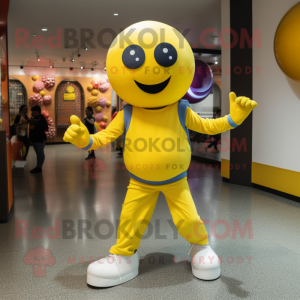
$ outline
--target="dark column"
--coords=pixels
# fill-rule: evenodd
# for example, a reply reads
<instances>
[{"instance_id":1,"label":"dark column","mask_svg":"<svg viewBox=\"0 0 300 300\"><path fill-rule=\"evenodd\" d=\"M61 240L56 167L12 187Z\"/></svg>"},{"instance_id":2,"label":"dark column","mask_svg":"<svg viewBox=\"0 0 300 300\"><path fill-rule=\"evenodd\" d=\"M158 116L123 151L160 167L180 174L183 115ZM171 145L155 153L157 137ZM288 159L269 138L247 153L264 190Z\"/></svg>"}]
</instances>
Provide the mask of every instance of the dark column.
<instances>
[{"instance_id":1,"label":"dark column","mask_svg":"<svg viewBox=\"0 0 300 300\"><path fill-rule=\"evenodd\" d=\"M0 209L0 222L6 221L8 220L9 210L9 186L8 182L7 163L7 150L6 152L7 147L6 136L6 132L4 131L0 131L0 171L1 169L0 176L0 188L1 192Z\"/></svg>"},{"instance_id":2,"label":"dark column","mask_svg":"<svg viewBox=\"0 0 300 300\"><path fill-rule=\"evenodd\" d=\"M247 39L241 38L242 29L246 31L248 36L252 39L252 0L230 0L230 24L232 31L237 33L238 37L238 41L235 46L235 36L231 35L232 48L231 49L231 91L235 92L237 96L245 96L252 99L253 94L252 90L253 86L252 72L253 68L252 55L252 44L248 45ZM252 112L242 125L231 131L231 143L230 162L233 167L230 171L230 182L233 183L247 186L251 186L251 175L252 153ZM241 150L233 146L243 144L247 147L243 146ZM251 72L247 75L246 67L251 68ZM241 41L245 44L242 46Z\"/></svg>"}]
</instances>

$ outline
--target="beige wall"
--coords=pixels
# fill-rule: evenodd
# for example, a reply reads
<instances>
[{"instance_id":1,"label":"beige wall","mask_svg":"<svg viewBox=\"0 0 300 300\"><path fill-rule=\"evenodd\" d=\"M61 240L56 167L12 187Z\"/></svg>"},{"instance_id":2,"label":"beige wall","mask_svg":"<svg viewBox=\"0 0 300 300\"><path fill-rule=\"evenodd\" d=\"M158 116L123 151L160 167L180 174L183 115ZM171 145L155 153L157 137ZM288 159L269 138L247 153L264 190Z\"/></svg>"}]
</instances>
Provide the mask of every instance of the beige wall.
<instances>
[{"instance_id":1,"label":"beige wall","mask_svg":"<svg viewBox=\"0 0 300 300\"><path fill-rule=\"evenodd\" d=\"M300 91L300 84L290 85L289 81L276 63L274 52L274 39L277 27L285 14L299 0L253 0L253 28L259 28L262 42L261 48L258 48L255 43L253 49L253 66L260 66L260 72L253 72L253 98L258 102L258 106L253 113L253 162L293 171L300 172L300 161L299 157L300 151L300 99L297 95L297 90Z\"/></svg>"}]
</instances>

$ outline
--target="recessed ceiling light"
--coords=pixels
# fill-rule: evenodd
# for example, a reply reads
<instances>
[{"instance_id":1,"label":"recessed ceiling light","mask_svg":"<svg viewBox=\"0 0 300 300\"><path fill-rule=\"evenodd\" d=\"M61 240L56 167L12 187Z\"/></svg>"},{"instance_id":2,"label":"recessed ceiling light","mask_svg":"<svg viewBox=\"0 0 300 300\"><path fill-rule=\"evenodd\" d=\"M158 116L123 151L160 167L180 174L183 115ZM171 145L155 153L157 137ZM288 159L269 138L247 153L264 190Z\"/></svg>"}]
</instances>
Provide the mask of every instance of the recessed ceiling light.
<instances>
[{"instance_id":1,"label":"recessed ceiling light","mask_svg":"<svg viewBox=\"0 0 300 300\"><path fill-rule=\"evenodd\" d=\"M114 13L114 16L118 16L118 13Z\"/></svg>"},{"instance_id":2,"label":"recessed ceiling light","mask_svg":"<svg viewBox=\"0 0 300 300\"><path fill-rule=\"evenodd\" d=\"M33 36L35 37L36 35L34 32Z\"/></svg>"},{"instance_id":3,"label":"recessed ceiling light","mask_svg":"<svg viewBox=\"0 0 300 300\"><path fill-rule=\"evenodd\" d=\"M41 30L43 31L47 31L49 29L46 27L42 27Z\"/></svg>"},{"instance_id":4,"label":"recessed ceiling light","mask_svg":"<svg viewBox=\"0 0 300 300\"><path fill-rule=\"evenodd\" d=\"M218 61L215 61L215 64L218 64Z\"/></svg>"}]
</instances>

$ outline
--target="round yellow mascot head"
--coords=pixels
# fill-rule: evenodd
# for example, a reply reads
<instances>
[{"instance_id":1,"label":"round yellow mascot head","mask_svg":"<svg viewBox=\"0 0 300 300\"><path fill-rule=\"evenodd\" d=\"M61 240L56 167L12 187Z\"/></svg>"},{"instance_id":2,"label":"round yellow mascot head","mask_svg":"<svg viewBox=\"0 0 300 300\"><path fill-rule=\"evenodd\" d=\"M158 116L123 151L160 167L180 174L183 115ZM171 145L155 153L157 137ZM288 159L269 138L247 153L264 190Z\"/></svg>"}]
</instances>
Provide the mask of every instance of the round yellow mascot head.
<instances>
[{"instance_id":1,"label":"round yellow mascot head","mask_svg":"<svg viewBox=\"0 0 300 300\"><path fill-rule=\"evenodd\" d=\"M178 101L185 95L191 84L194 76L195 63L192 49L184 37L174 28L163 23L152 21L144 21L132 25L127 28L116 37L109 49L106 62L107 73L112 86L121 99L134 106L147 108L167 106Z\"/></svg>"}]
</instances>

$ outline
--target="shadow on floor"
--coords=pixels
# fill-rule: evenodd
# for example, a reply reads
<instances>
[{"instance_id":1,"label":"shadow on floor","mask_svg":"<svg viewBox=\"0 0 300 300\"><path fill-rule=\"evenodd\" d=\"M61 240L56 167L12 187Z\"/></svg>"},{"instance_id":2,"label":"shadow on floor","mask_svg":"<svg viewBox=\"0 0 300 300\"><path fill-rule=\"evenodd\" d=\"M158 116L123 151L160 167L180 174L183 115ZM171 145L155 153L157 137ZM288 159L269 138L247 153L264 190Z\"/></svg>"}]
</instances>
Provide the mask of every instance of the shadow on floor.
<instances>
[{"instance_id":1,"label":"shadow on floor","mask_svg":"<svg viewBox=\"0 0 300 300\"><path fill-rule=\"evenodd\" d=\"M220 278L223 283L226 284L227 289L230 294L240 298L246 298L249 296L249 292L243 289L241 286L243 283L242 281L232 278L220 275L222 276Z\"/></svg>"},{"instance_id":2,"label":"shadow on floor","mask_svg":"<svg viewBox=\"0 0 300 300\"><path fill-rule=\"evenodd\" d=\"M248 292L244 290L241 286L244 282L231 278L222 276L218 279L214 281L201 281L193 276L191 270L190 261L183 257L178 258L173 255L165 253L151 253L140 259L139 271L139 275L132 280L123 284L121 288L135 288L140 289L159 288L179 285L193 281L197 281L202 285L213 285L220 286L220 279L226 286L229 293L238 297L243 298L248 297ZM68 267L61 272L55 279L66 288L77 290L90 288L94 287L87 286L86 281L86 271L88 264L77 264ZM94 288L97 289L103 289L101 288Z\"/></svg>"}]
</instances>

